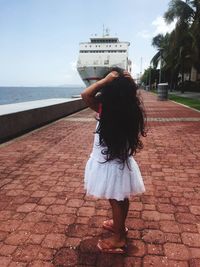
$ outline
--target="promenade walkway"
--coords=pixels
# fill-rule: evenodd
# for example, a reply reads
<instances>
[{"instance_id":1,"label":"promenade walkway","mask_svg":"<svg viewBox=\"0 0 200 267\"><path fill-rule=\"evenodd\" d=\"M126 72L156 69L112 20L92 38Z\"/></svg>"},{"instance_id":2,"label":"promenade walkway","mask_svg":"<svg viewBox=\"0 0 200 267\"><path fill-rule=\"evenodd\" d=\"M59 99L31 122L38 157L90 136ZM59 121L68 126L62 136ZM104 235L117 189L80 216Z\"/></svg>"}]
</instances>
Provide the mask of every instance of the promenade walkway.
<instances>
[{"instance_id":1,"label":"promenade walkway","mask_svg":"<svg viewBox=\"0 0 200 267\"><path fill-rule=\"evenodd\" d=\"M111 212L107 201L86 197L83 187L83 177L84 167L92 147L95 124L94 113L88 109L62 119L47 126L0 146L0 267L66 267L95 267L147 267L151 266L160 267L200 267L200 117L200 113L170 101L162 102L156 100L156 96L151 93L142 91L144 101L148 117L148 136L144 140L144 148L136 157L141 169L146 187L146 192L141 196L131 198L129 217L127 223L129 229L128 238L129 248L126 256L104 254L100 253L96 247L96 243L99 237L110 234L102 229L102 221L110 216Z\"/></svg>"}]
</instances>

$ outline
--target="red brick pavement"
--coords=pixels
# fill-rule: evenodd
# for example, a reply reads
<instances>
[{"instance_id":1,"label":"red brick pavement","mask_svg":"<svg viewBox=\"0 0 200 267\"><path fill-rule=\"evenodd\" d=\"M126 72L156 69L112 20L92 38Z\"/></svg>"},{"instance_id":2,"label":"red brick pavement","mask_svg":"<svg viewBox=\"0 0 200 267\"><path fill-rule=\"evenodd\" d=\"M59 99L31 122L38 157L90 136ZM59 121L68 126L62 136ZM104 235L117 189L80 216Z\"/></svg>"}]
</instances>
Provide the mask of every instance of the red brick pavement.
<instances>
[{"instance_id":1,"label":"red brick pavement","mask_svg":"<svg viewBox=\"0 0 200 267\"><path fill-rule=\"evenodd\" d=\"M100 254L95 246L99 236L105 236L109 234L101 228L102 221L111 215L107 200L96 200L86 196L83 187L83 175L84 167L93 143L93 133L95 125L94 114L88 109L67 117L13 141L0 146L0 267L7 266L11 267L24 266L32 267L71 266L84 267L88 266L107 267L136 267L143 266L196 267L200 266L200 144L199 140L200 124L200 113L171 102L158 102L153 94L142 92L149 120L148 127L148 137L144 139L144 149L135 156L141 168L147 190L144 195L131 198L129 217L127 223L129 230L128 238L129 248L126 256Z\"/></svg>"}]
</instances>

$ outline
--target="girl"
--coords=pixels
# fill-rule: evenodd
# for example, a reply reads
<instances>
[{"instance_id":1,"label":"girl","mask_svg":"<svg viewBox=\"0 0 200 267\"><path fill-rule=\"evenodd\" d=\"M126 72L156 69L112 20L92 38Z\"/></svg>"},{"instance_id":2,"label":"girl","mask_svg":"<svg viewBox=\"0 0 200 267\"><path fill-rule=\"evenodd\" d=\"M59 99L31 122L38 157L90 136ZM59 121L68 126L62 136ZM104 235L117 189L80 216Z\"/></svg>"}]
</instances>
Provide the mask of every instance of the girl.
<instances>
[{"instance_id":1,"label":"girl","mask_svg":"<svg viewBox=\"0 0 200 267\"><path fill-rule=\"evenodd\" d=\"M91 85L83 91L81 95L84 101L88 104L90 108L99 113L95 135L93 149L89 159L86 165L85 174L85 186L87 194L99 197L103 197L109 200L112 210L113 220L108 220L103 222L103 227L113 232L113 235L107 239L99 240L97 246L101 251L111 253L125 253L126 239L126 234L128 230L125 226L125 221L128 213L129 205L129 196L144 192L145 189L140 171L136 162L132 156L137 150L142 148L142 143L139 136L145 136L145 126L144 113L139 99L136 93L137 88L134 81L128 72L118 68L114 68L106 77Z\"/></svg>"}]
</instances>

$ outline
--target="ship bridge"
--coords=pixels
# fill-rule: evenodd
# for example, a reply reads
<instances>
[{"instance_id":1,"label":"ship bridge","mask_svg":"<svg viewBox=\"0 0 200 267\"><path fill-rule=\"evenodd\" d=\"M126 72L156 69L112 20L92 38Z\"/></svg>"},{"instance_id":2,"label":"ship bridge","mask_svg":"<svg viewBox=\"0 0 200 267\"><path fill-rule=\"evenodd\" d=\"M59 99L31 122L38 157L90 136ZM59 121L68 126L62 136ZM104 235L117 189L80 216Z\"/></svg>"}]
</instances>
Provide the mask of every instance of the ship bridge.
<instances>
[{"instance_id":1,"label":"ship bridge","mask_svg":"<svg viewBox=\"0 0 200 267\"><path fill-rule=\"evenodd\" d=\"M120 40L116 37L97 37L95 38L90 38L91 43L118 43L119 41Z\"/></svg>"}]
</instances>

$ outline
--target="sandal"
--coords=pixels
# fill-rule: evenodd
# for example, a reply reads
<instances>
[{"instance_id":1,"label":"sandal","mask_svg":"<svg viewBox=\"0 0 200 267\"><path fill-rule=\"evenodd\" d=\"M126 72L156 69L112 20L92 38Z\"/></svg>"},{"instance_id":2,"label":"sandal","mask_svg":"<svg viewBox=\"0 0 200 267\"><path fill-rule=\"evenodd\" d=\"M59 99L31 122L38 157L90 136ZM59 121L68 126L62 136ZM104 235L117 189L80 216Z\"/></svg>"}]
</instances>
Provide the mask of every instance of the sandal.
<instances>
[{"instance_id":1,"label":"sandal","mask_svg":"<svg viewBox=\"0 0 200 267\"><path fill-rule=\"evenodd\" d=\"M113 224L113 220L112 219L110 220L105 220L103 223L103 228L112 232L114 232ZM129 228L125 227L125 232L128 233L128 229Z\"/></svg>"},{"instance_id":2,"label":"sandal","mask_svg":"<svg viewBox=\"0 0 200 267\"><path fill-rule=\"evenodd\" d=\"M104 253L119 254L125 254L126 252L126 247L127 249L126 245L122 247L114 247L109 243L104 242L106 241L100 240L99 240L97 244L98 249L102 252ZM106 248L105 246L106 244Z\"/></svg>"}]
</instances>

